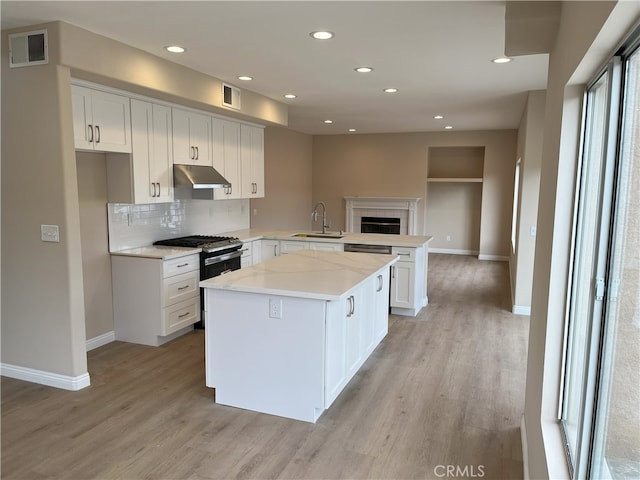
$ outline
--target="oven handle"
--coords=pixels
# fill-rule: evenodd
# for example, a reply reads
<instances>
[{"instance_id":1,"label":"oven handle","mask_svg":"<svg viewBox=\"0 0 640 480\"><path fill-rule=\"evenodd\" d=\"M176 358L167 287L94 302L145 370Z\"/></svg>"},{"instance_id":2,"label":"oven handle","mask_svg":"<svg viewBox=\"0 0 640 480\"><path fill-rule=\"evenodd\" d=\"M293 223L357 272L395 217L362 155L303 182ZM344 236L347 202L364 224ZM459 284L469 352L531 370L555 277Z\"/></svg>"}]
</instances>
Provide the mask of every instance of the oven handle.
<instances>
[{"instance_id":1,"label":"oven handle","mask_svg":"<svg viewBox=\"0 0 640 480\"><path fill-rule=\"evenodd\" d=\"M235 258L241 257L243 253L239 250L224 255L211 257L204 259L204 265L207 266L226 261Z\"/></svg>"}]
</instances>

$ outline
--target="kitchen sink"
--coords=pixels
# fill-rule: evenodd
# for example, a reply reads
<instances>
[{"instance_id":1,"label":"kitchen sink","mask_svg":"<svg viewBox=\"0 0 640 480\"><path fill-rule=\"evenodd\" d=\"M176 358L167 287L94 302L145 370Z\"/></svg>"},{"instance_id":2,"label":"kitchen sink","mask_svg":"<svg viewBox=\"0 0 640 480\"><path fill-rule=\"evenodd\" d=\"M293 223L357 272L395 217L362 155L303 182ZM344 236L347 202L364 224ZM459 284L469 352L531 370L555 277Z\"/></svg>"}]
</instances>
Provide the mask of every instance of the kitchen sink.
<instances>
[{"instance_id":1,"label":"kitchen sink","mask_svg":"<svg viewBox=\"0 0 640 480\"><path fill-rule=\"evenodd\" d=\"M325 233L317 232L313 232L309 233L297 233L292 235L292 237L305 238L323 238L336 239L340 239L344 237L344 235L337 232L329 232Z\"/></svg>"}]
</instances>

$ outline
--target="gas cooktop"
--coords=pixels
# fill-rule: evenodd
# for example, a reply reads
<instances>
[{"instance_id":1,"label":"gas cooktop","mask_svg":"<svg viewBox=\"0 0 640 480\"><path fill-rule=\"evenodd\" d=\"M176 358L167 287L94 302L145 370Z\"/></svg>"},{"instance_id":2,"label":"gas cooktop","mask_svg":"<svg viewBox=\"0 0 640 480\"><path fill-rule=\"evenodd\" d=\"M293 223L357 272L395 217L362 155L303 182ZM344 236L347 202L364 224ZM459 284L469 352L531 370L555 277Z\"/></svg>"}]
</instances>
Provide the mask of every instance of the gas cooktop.
<instances>
[{"instance_id":1,"label":"gas cooktop","mask_svg":"<svg viewBox=\"0 0 640 480\"><path fill-rule=\"evenodd\" d=\"M206 252L214 252L219 250L238 249L242 246L242 242L237 237L215 236L193 235L163 240L154 242L154 245L165 246L171 246L195 248L200 248Z\"/></svg>"}]
</instances>

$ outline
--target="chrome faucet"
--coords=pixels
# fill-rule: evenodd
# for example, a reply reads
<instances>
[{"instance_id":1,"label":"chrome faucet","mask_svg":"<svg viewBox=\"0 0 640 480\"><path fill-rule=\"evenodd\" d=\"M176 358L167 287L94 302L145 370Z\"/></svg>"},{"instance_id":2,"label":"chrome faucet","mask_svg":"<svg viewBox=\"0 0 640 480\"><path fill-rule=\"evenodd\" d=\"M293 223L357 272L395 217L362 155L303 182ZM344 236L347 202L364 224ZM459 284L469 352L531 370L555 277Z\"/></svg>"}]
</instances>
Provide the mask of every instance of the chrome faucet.
<instances>
[{"instance_id":1,"label":"chrome faucet","mask_svg":"<svg viewBox=\"0 0 640 480\"><path fill-rule=\"evenodd\" d=\"M328 233L326 231L326 230L328 226L326 220L326 207L325 203L321 201L317 203L314 207L312 214L312 218L314 222L317 221L318 212L317 211L318 206L322 206L323 210L322 219L322 234Z\"/></svg>"}]
</instances>

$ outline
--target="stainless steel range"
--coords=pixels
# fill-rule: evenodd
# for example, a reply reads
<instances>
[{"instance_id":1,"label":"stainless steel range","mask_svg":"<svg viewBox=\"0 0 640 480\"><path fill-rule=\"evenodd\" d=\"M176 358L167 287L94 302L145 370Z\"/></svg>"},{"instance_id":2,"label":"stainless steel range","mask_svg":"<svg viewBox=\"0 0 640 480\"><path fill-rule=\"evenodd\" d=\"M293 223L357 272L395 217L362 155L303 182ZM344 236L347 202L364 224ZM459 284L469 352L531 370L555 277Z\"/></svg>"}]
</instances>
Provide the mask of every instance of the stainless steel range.
<instances>
[{"instance_id":1,"label":"stainless steel range","mask_svg":"<svg viewBox=\"0 0 640 480\"><path fill-rule=\"evenodd\" d=\"M241 268L241 258L242 253L240 250L243 244L237 237L213 236L193 235L191 236L181 237L153 242L155 245L185 247L202 249L200 256L200 281L204 280L224 274ZM196 328L204 328L204 293L201 288L201 298L202 320L193 326Z\"/></svg>"}]
</instances>

